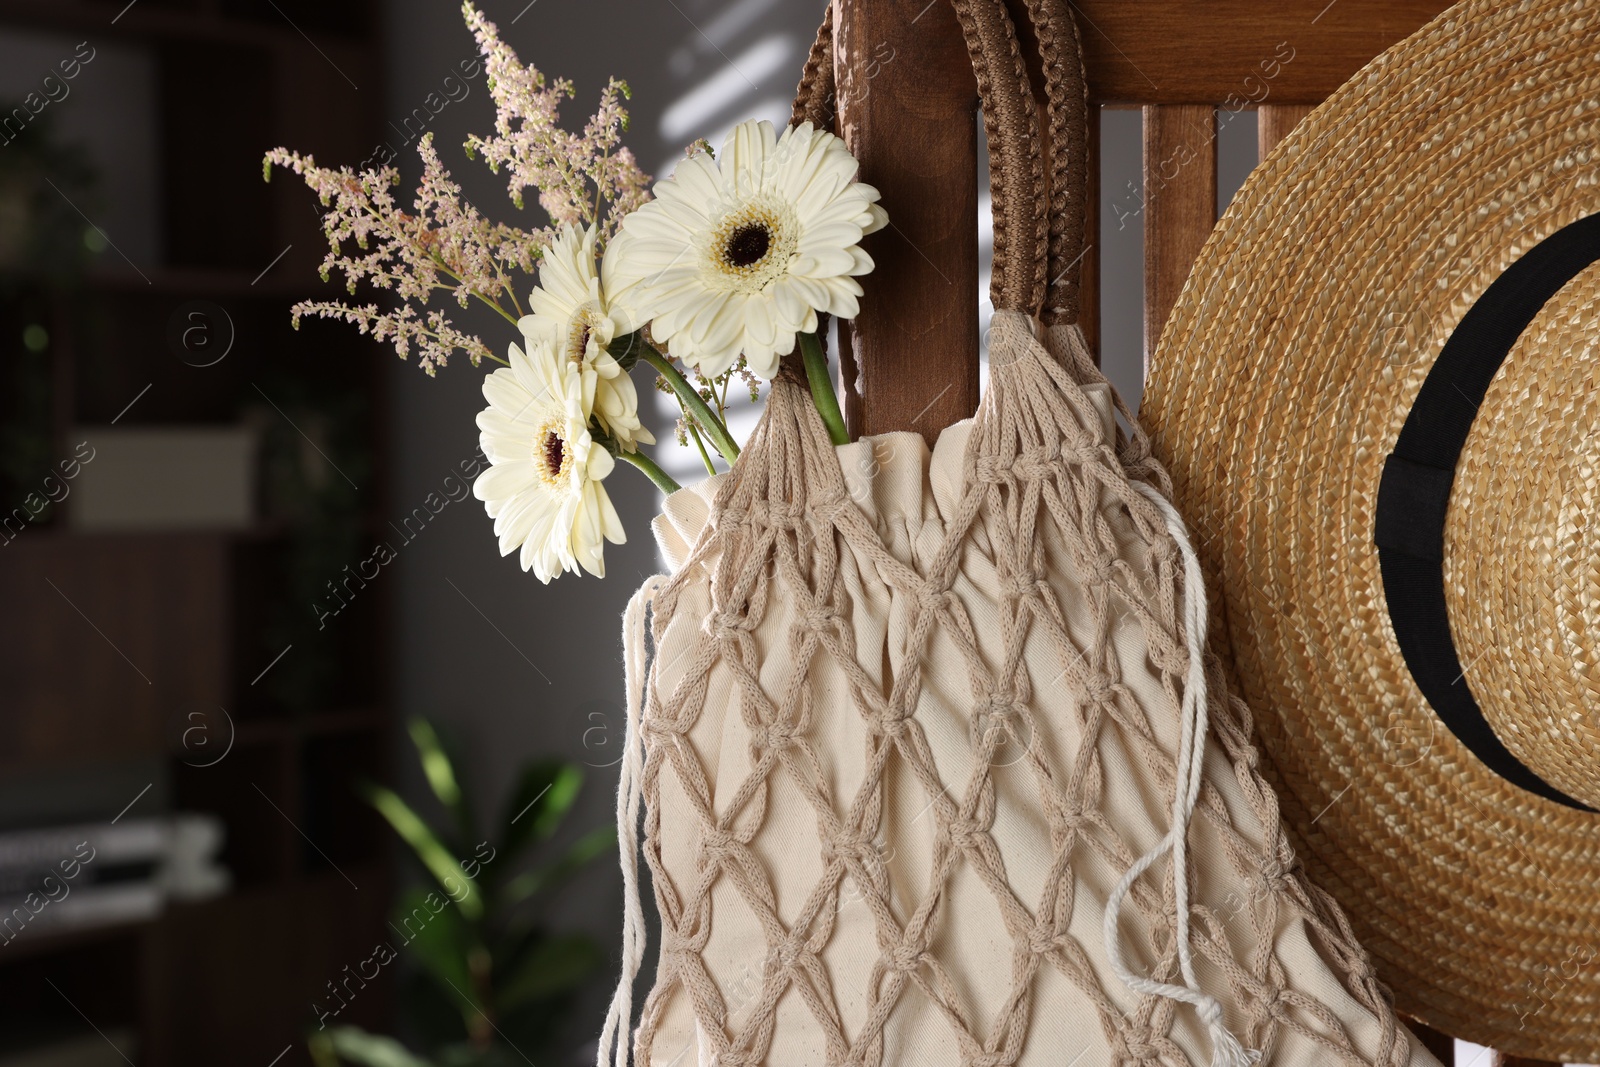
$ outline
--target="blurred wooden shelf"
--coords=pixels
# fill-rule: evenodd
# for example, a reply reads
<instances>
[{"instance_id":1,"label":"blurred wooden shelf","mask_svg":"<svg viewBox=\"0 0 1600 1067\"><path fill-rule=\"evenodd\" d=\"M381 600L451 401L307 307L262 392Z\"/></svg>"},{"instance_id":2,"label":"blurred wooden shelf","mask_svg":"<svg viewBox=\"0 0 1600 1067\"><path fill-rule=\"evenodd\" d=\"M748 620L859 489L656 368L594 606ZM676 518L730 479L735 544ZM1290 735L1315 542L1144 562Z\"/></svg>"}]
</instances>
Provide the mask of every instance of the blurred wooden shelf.
<instances>
[{"instance_id":1,"label":"blurred wooden shelf","mask_svg":"<svg viewBox=\"0 0 1600 1067\"><path fill-rule=\"evenodd\" d=\"M47 399L37 402L0 389L0 419L38 445L38 474L6 472L0 510L16 506L76 444L75 427L160 428L249 422L263 426L258 475L262 520L242 529L91 532L71 529L72 494L64 494L53 522L0 534L0 677L6 678L0 776L33 782L112 760L159 766L170 808L216 815L227 829L221 861L234 876L232 892L207 902L175 903L149 922L24 932L0 950L0 997L11 1017L78 1020L64 998L100 1025L136 1029L140 1063L177 1067L222 1063L253 1047L282 1067L303 1067L311 1001L386 935L389 837L354 783L387 780L391 698L385 638L395 581L372 581L324 630L317 600L370 550L386 514L378 446L385 440L383 354L372 341L334 323L289 326L293 302L344 292L316 275L326 249L313 194L290 173L262 182L261 157L275 145L292 145L333 164L362 160L383 137L382 40L373 0L0 0L0 25L137 50L153 69L160 262L129 265L110 253L74 285L32 280L0 340L0 367L49 360ZM192 301L218 305L233 327L226 355L201 367L180 337ZM339 1018L384 1030L390 1024L385 975ZM192 711L206 715L207 747L184 748ZM23 325L47 328L44 352L22 348ZM350 487L319 465L351 462Z\"/></svg>"},{"instance_id":2,"label":"blurred wooden shelf","mask_svg":"<svg viewBox=\"0 0 1600 1067\"><path fill-rule=\"evenodd\" d=\"M293 19L265 3L245 4L199 0L184 4L163 3L159 0L56 0L41 4L26 0L0 0L0 22L59 31L93 31L99 36L239 44L255 46L307 47L307 34L316 37L323 46L345 44L355 48L364 45L362 32L352 33L326 21L326 12L320 17L311 4L284 2L281 7L300 17ZM332 7L339 23L363 22L369 25L374 17L372 5L356 0L344 0ZM255 18L228 11L253 10Z\"/></svg>"},{"instance_id":3,"label":"blurred wooden shelf","mask_svg":"<svg viewBox=\"0 0 1600 1067\"><path fill-rule=\"evenodd\" d=\"M75 950L83 947L142 937L152 929L156 920L152 918L133 922L119 922L73 928L34 930L22 929L0 952L0 967L21 960L39 956Z\"/></svg>"}]
</instances>

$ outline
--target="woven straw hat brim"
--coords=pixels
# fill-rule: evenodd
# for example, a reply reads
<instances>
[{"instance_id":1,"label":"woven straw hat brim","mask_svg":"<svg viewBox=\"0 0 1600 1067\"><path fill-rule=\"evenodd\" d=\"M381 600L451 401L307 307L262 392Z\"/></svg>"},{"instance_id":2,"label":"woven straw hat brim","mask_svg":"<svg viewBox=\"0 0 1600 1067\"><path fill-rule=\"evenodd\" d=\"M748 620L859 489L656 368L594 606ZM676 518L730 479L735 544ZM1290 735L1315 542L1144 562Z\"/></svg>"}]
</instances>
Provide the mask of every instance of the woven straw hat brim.
<instances>
[{"instance_id":1,"label":"woven straw hat brim","mask_svg":"<svg viewBox=\"0 0 1600 1067\"><path fill-rule=\"evenodd\" d=\"M1600 1061L1600 816L1533 795L1495 774L1444 726L1414 681L1394 635L1373 533L1383 465L1438 354L1472 304L1513 262L1559 229L1600 211L1600 1L1497 3L1462 2L1373 62L1302 122L1245 184L1202 252L1161 339L1141 409L1214 580L1215 637L1258 721L1266 763L1282 795L1282 811L1314 880L1342 903L1404 1012L1447 1032L1523 1056ZM1452 633L1473 692L1506 747L1576 797L1599 793L1600 477L1600 268L1577 275L1521 335L1478 407L1450 497L1443 568Z\"/></svg>"}]
</instances>

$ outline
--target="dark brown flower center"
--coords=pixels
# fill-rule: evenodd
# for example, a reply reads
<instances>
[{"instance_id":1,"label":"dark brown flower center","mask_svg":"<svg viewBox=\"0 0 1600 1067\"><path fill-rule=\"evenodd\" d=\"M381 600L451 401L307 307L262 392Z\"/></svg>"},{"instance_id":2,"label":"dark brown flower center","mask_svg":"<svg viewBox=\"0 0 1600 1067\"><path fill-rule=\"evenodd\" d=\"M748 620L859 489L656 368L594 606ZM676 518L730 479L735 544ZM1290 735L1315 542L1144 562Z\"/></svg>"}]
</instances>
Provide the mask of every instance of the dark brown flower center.
<instances>
[{"instance_id":1,"label":"dark brown flower center","mask_svg":"<svg viewBox=\"0 0 1600 1067\"><path fill-rule=\"evenodd\" d=\"M544 459L547 471L553 476L559 475L562 469L564 458L564 444L560 435L553 431L547 431L542 442Z\"/></svg>"},{"instance_id":2,"label":"dark brown flower center","mask_svg":"<svg viewBox=\"0 0 1600 1067\"><path fill-rule=\"evenodd\" d=\"M766 256L771 244L771 235L765 223L751 222L740 226L728 237L725 247L726 260L735 267L748 267L760 262Z\"/></svg>"}]
</instances>

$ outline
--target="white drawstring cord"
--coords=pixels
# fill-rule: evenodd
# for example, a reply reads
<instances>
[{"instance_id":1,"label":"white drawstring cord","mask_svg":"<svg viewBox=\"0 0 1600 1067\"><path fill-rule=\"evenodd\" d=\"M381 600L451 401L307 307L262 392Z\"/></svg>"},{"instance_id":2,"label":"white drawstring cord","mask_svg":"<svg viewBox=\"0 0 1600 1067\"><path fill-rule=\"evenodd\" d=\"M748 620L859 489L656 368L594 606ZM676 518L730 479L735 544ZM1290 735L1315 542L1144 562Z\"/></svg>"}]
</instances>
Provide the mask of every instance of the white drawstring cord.
<instances>
[{"instance_id":1,"label":"white drawstring cord","mask_svg":"<svg viewBox=\"0 0 1600 1067\"><path fill-rule=\"evenodd\" d=\"M627 706L626 732L619 776L617 814L619 857L624 883L624 915L621 977L613 996L597 1050L597 1067L610 1067L614 1054L614 1067L627 1067L631 1052L629 1028L632 1020L632 991L645 953L647 932L639 885L639 851L638 828L643 796L643 745L640 727L645 687L645 611L652 604L661 579L658 575L647 580L631 599L624 615L625 679Z\"/></svg>"},{"instance_id":2,"label":"white drawstring cord","mask_svg":"<svg viewBox=\"0 0 1600 1067\"><path fill-rule=\"evenodd\" d=\"M1176 766L1176 783L1169 832L1156 847L1139 858L1125 874L1108 899L1103 929L1107 953L1114 972L1133 991L1191 1003L1207 1026L1213 1050L1212 1067L1248 1067L1260 1060L1260 1051L1246 1049L1224 1023L1221 1003L1201 990L1194 972L1189 931L1189 888L1187 878L1187 837L1201 783L1208 726L1204 657L1207 608L1202 572L1180 515L1166 498L1148 484L1134 481L1132 485L1152 501L1160 511L1180 551L1184 566L1184 595L1183 616L1189 664L1180 709L1181 727ZM1184 986L1160 982L1131 972L1123 957L1117 924L1122 904L1134 881L1170 850L1172 855L1176 919L1177 952Z\"/></svg>"}]
</instances>

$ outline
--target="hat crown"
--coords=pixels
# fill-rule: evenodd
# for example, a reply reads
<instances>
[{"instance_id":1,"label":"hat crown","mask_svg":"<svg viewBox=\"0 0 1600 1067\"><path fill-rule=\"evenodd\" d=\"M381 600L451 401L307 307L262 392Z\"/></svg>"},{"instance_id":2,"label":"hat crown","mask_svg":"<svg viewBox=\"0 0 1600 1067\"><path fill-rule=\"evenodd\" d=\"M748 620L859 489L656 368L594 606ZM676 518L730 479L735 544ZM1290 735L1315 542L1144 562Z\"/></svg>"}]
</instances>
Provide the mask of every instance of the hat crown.
<instances>
[{"instance_id":1,"label":"hat crown","mask_svg":"<svg viewBox=\"0 0 1600 1067\"><path fill-rule=\"evenodd\" d=\"M1550 785L1591 807L1600 806L1600 512L1600 263L1584 269L1543 306L1500 366L1476 414L1456 468L1445 529L1444 588L1451 628L1466 683L1497 738L1526 766Z\"/></svg>"}]
</instances>

